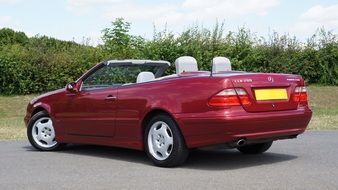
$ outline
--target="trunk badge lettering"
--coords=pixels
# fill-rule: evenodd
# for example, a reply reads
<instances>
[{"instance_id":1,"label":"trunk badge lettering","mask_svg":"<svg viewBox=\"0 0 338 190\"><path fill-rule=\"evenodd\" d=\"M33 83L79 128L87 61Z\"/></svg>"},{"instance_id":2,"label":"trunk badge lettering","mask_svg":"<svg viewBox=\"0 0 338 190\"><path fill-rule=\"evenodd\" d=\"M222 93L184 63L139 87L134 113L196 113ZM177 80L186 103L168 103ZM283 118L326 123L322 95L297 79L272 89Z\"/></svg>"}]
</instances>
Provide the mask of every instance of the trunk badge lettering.
<instances>
[{"instance_id":1,"label":"trunk badge lettering","mask_svg":"<svg viewBox=\"0 0 338 190\"><path fill-rule=\"evenodd\" d=\"M248 83L252 82L252 79L236 79L234 80L233 81L233 82L238 83Z\"/></svg>"},{"instance_id":2,"label":"trunk badge lettering","mask_svg":"<svg viewBox=\"0 0 338 190\"><path fill-rule=\"evenodd\" d=\"M294 78L287 78L287 81L300 81L300 79Z\"/></svg>"}]
</instances>

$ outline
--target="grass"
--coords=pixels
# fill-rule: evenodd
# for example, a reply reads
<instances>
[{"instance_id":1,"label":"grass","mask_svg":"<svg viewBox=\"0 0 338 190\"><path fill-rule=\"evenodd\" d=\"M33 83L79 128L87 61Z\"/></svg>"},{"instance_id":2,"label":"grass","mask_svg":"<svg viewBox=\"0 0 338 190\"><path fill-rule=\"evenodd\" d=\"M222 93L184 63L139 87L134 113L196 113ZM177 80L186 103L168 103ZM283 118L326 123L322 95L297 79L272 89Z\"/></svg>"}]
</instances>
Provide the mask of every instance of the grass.
<instances>
[{"instance_id":1,"label":"grass","mask_svg":"<svg viewBox=\"0 0 338 190\"><path fill-rule=\"evenodd\" d=\"M313 116L310 122L309 129L319 130L322 129L338 129L338 86L310 86L309 88L308 86L309 96L309 100L310 108L311 108L313 112Z\"/></svg>"},{"instance_id":2,"label":"grass","mask_svg":"<svg viewBox=\"0 0 338 190\"><path fill-rule=\"evenodd\" d=\"M308 129L316 130L329 129L338 129L338 86L308 86L309 96L309 103L311 108L313 112L313 116ZM25 96L0 96L0 139L4 140L25 139L26 137L26 129L24 125L23 118L25 114L27 104L35 95L27 95Z\"/></svg>"},{"instance_id":3,"label":"grass","mask_svg":"<svg viewBox=\"0 0 338 190\"><path fill-rule=\"evenodd\" d=\"M3 140L22 139L26 138L26 128L24 124L23 120L28 102L35 96L33 95L28 95L24 96L0 96L0 139Z\"/></svg>"}]
</instances>

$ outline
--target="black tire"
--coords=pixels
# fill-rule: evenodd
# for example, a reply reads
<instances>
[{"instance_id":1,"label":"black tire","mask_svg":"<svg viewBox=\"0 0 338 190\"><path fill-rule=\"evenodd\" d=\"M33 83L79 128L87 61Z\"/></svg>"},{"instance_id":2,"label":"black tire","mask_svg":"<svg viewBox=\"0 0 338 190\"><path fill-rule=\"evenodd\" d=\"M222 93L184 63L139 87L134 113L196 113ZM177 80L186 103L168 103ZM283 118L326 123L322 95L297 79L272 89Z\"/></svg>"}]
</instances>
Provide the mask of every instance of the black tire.
<instances>
[{"instance_id":1,"label":"black tire","mask_svg":"<svg viewBox=\"0 0 338 190\"><path fill-rule=\"evenodd\" d=\"M268 142L255 144L245 145L237 148L239 151L245 154L259 154L263 153L268 150L271 146L273 142L274 141L270 141Z\"/></svg>"},{"instance_id":2,"label":"black tire","mask_svg":"<svg viewBox=\"0 0 338 190\"><path fill-rule=\"evenodd\" d=\"M187 148L183 137L174 120L169 116L165 114L160 114L155 116L154 116L147 125L144 134L144 140L145 150L148 156L156 166L163 167L172 167L177 166L183 164L186 160L189 154L189 152L188 148ZM154 124L159 122L164 122L170 128L170 132L172 133L172 142L171 152L167 158L163 160L156 159L152 154L149 149L148 140L149 132L151 128ZM155 137L151 137L149 138L153 138ZM155 145L150 145L153 146Z\"/></svg>"},{"instance_id":3,"label":"black tire","mask_svg":"<svg viewBox=\"0 0 338 190\"><path fill-rule=\"evenodd\" d=\"M58 142L54 145L50 147L47 148L39 145L34 139L32 133L33 128L36 121L40 119L40 118L49 117L49 114L45 111L41 111L39 112L38 112L34 115L31 118L28 124L27 129L27 136L29 141L32 146L38 150L43 151L50 151L59 150L65 146L67 144L62 143L58 143Z\"/></svg>"}]
</instances>

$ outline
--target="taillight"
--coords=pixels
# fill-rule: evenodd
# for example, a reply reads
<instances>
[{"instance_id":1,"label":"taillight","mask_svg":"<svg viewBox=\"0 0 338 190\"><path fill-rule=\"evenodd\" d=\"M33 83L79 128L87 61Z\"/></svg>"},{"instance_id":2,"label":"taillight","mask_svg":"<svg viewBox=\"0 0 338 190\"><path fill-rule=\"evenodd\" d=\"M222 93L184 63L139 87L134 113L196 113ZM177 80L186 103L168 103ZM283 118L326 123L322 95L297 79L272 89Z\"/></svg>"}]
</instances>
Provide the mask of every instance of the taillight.
<instances>
[{"instance_id":1,"label":"taillight","mask_svg":"<svg viewBox=\"0 0 338 190\"><path fill-rule=\"evenodd\" d=\"M299 86L295 88L295 91L292 98L294 102L305 103L306 105L307 101L307 90L305 86Z\"/></svg>"},{"instance_id":2,"label":"taillight","mask_svg":"<svg viewBox=\"0 0 338 190\"><path fill-rule=\"evenodd\" d=\"M246 105L250 105L251 103L249 98L245 90L240 88L235 88L231 89L225 89L215 95L209 99L208 104L211 106L220 107L233 106Z\"/></svg>"},{"instance_id":3,"label":"taillight","mask_svg":"<svg viewBox=\"0 0 338 190\"><path fill-rule=\"evenodd\" d=\"M251 103L249 98L245 90L240 88L237 88L235 89L240 100L243 106L244 105L250 105Z\"/></svg>"}]
</instances>

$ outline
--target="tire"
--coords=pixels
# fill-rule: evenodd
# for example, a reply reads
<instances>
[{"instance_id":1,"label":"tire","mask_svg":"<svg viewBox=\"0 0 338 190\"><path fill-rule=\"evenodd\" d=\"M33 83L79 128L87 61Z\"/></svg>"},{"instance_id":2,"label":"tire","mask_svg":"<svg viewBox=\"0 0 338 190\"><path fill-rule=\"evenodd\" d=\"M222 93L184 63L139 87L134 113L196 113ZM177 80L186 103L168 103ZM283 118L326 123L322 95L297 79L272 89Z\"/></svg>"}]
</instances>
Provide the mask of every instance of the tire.
<instances>
[{"instance_id":1,"label":"tire","mask_svg":"<svg viewBox=\"0 0 338 190\"><path fill-rule=\"evenodd\" d=\"M32 146L38 150L43 151L49 151L58 150L64 146L66 144L59 143L55 141L55 131L51 119L46 111L41 111L37 113L36 113L30 120L28 124L27 131L27 136L29 141Z\"/></svg>"},{"instance_id":2,"label":"tire","mask_svg":"<svg viewBox=\"0 0 338 190\"><path fill-rule=\"evenodd\" d=\"M174 120L169 116L164 114L160 114L153 117L147 125L145 131L144 136L144 140L145 150L148 156L156 166L165 167L172 167L180 165L184 163L188 157L189 151L186 145L182 135L179 130Z\"/></svg>"},{"instance_id":3,"label":"tire","mask_svg":"<svg viewBox=\"0 0 338 190\"><path fill-rule=\"evenodd\" d=\"M259 154L263 153L268 150L271 146L273 142L274 141L270 141L268 142L255 144L245 145L237 148L239 151L245 154Z\"/></svg>"}]
</instances>

